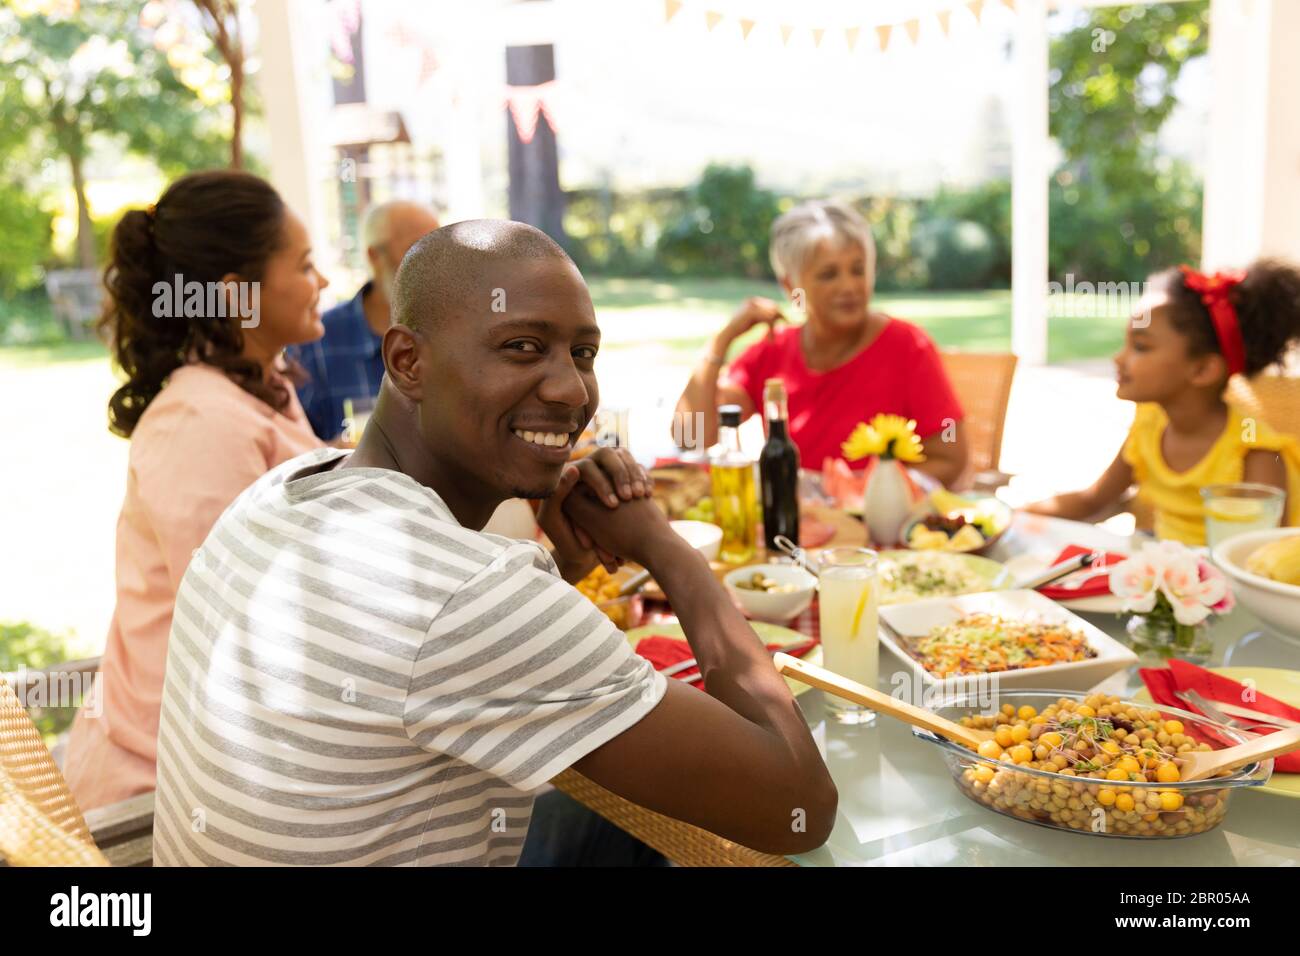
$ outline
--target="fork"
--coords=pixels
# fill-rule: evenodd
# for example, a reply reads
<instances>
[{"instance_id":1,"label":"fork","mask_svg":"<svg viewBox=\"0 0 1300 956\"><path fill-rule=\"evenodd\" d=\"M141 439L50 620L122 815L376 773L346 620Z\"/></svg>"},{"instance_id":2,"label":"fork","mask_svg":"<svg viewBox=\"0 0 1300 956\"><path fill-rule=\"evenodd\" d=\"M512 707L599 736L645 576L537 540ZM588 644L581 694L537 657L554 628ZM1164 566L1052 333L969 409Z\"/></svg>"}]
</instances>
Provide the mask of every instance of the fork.
<instances>
[{"instance_id":1,"label":"fork","mask_svg":"<svg viewBox=\"0 0 1300 956\"><path fill-rule=\"evenodd\" d=\"M1250 733L1252 728L1262 726L1273 726L1262 720L1253 722L1233 717L1225 713L1194 689L1190 689L1177 695L1183 700L1189 702L1211 719L1235 729Z\"/></svg>"}]
</instances>

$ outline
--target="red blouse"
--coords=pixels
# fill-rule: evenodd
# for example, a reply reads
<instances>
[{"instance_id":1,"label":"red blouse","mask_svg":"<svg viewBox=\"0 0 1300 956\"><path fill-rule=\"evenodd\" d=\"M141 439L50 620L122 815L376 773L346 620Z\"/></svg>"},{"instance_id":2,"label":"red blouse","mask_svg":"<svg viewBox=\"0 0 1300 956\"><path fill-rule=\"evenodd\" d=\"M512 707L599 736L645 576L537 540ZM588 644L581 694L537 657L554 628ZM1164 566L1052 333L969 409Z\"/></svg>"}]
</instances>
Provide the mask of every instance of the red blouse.
<instances>
[{"instance_id":1,"label":"red blouse","mask_svg":"<svg viewBox=\"0 0 1300 956\"><path fill-rule=\"evenodd\" d=\"M935 344L921 328L892 317L875 339L851 359L830 371L814 372L806 365L800 341L801 326L785 326L745 350L724 373L726 381L744 390L761 414L764 380L775 376L783 379L787 392L791 436L799 448L802 467L821 470L824 459L842 457L841 446L857 424L883 412L917 420L917 433L923 440L963 417L963 412L946 375ZM867 461L850 462L854 469L865 468Z\"/></svg>"}]
</instances>

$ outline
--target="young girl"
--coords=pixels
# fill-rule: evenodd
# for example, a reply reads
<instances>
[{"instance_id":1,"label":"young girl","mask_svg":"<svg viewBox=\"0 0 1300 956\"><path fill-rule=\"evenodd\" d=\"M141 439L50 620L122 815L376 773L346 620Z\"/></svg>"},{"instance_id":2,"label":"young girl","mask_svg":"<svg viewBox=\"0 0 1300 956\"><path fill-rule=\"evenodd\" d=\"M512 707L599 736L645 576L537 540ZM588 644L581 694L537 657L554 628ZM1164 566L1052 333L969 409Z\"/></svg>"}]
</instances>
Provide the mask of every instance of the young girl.
<instances>
[{"instance_id":1,"label":"young girl","mask_svg":"<svg viewBox=\"0 0 1300 956\"><path fill-rule=\"evenodd\" d=\"M1117 502L1136 480L1139 497L1153 508L1156 537L1203 545L1206 536L1200 488L1219 483L1252 482L1278 487L1289 494L1283 524L1300 524L1300 443L1291 435L1281 433L1224 402L1224 390L1232 373L1253 376L1279 361L1300 337L1300 270L1284 263L1264 260L1245 271L1204 275L1185 266L1158 275L1150 282L1146 309L1131 320L1124 348L1116 357L1118 397L1138 403L1134 423L1120 452L1102 476L1087 490L1060 495L1029 506L1026 511L1082 520ZM1293 431L1300 423L1285 423Z\"/></svg>"}]
</instances>

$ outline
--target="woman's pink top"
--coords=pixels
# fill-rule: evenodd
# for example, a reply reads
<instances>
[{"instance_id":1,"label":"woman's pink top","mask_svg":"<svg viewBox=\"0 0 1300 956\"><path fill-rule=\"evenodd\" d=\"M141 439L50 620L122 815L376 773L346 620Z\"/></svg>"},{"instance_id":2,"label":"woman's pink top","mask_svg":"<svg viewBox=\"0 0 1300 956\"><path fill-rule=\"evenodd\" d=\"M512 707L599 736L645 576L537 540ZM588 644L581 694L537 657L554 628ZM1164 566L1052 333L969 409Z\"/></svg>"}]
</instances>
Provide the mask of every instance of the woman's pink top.
<instances>
[{"instance_id":1,"label":"woman's pink top","mask_svg":"<svg viewBox=\"0 0 1300 956\"><path fill-rule=\"evenodd\" d=\"M82 809L105 805L154 789L157 732L167 647L175 597L192 554L202 543L219 516L247 486L280 463L322 445L310 427L293 388L288 386L289 404L282 414L247 392L214 367L195 363L178 369L143 414L131 438L127 487L116 531L116 603L99 674L96 698L84 705L69 737L65 776Z\"/></svg>"},{"instance_id":2,"label":"woman's pink top","mask_svg":"<svg viewBox=\"0 0 1300 956\"><path fill-rule=\"evenodd\" d=\"M916 433L924 439L961 420L964 414L943 368L937 349L923 329L892 317L874 340L848 361L826 372L811 371L806 364L800 340L801 326L782 326L775 334L748 347L725 371L725 380L745 391L760 414L765 379L781 377L787 391L790 436L799 449L802 467L820 471L826 458L842 458L841 446L857 424L883 412L917 420ZM855 469L866 468L866 460L849 463Z\"/></svg>"}]
</instances>

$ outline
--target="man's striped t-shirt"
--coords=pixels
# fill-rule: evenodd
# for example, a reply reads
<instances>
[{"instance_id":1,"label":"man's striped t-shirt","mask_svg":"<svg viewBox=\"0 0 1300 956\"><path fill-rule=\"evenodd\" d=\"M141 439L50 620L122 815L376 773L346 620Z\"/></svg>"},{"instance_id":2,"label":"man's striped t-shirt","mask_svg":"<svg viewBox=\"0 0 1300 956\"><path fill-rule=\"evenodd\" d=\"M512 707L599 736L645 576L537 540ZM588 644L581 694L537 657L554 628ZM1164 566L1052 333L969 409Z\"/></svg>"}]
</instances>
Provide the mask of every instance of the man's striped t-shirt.
<instances>
[{"instance_id":1,"label":"man's striped t-shirt","mask_svg":"<svg viewBox=\"0 0 1300 956\"><path fill-rule=\"evenodd\" d=\"M517 861L532 810L533 789L643 718L661 699L666 684L600 611L560 578L554 562L540 546L464 529L437 495L396 470L336 467L347 452L322 448L287 462L251 486L225 512L193 559L179 589L170 638L159 735L153 858L158 865L274 864L305 865L512 865Z\"/></svg>"}]
</instances>

